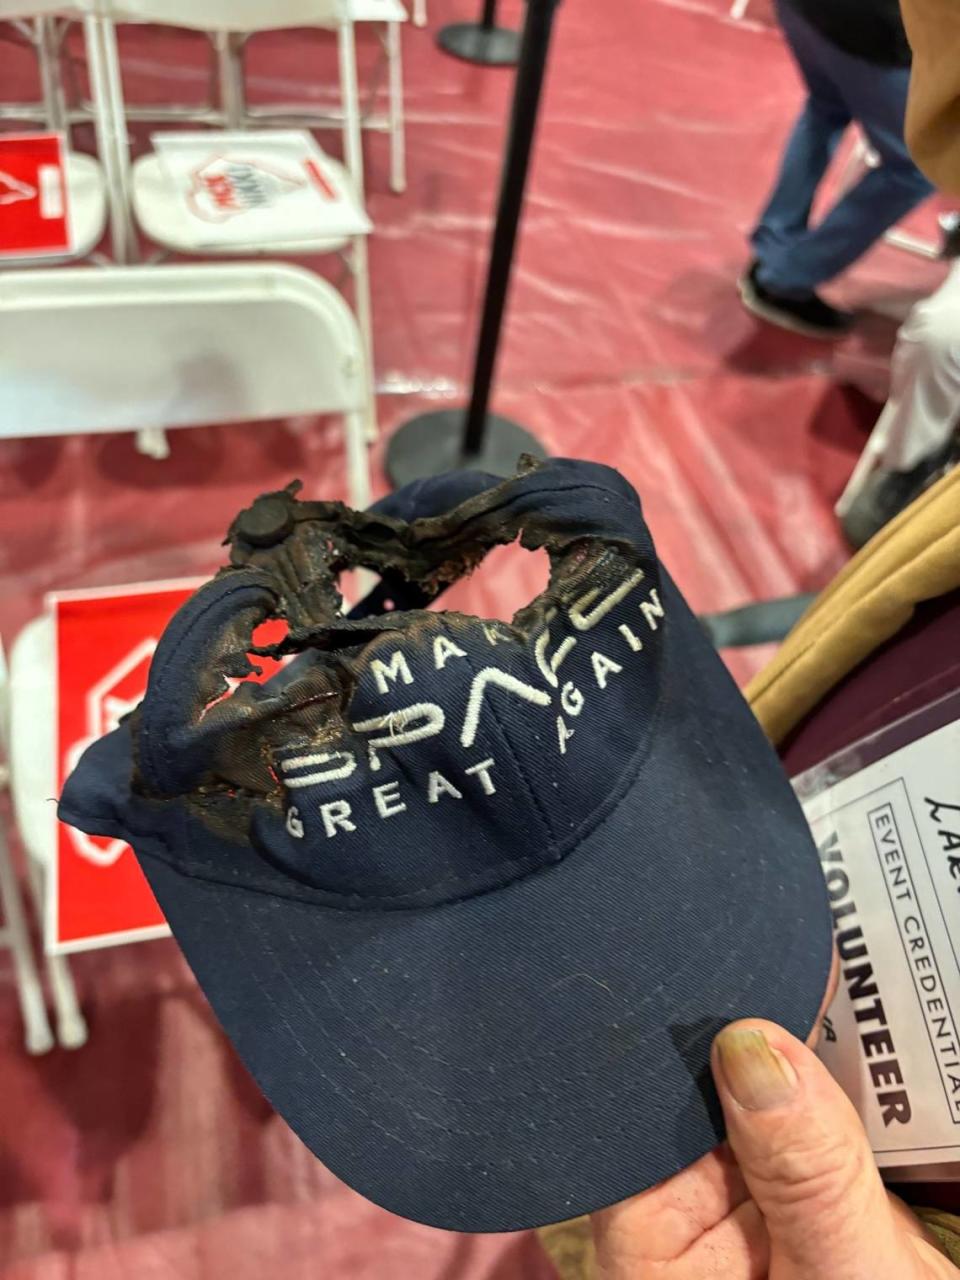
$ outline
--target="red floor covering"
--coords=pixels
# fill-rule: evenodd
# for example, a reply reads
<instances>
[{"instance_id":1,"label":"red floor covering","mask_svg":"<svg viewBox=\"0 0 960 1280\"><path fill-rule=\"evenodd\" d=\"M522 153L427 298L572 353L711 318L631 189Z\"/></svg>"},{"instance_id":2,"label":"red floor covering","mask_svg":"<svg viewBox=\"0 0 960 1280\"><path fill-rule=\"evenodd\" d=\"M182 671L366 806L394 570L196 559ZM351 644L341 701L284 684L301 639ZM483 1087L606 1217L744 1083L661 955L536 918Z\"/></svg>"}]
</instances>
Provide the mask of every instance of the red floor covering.
<instances>
[{"instance_id":1,"label":"red floor covering","mask_svg":"<svg viewBox=\"0 0 960 1280\"><path fill-rule=\"evenodd\" d=\"M533 428L551 451L614 463L638 486L661 553L696 608L705 610L821 586L846 558L831 509L876 412L861 390L881 397L897 318L938 279L938 267L883 246L838 285L835 295L865 312L859 334L838 350L761 329L741 311L733 284L744 259L744 237L765 193L800 92L789 60L760 0L743 23L728 21L723 0L568 0L561 8L494 406ZM0 971L0 1270L3 1280L251 1280L270 1274L278 1280L534 1280L547 1273L532 1237L460 1238L405 1223L368 1206L318 1165L267 1109L217 1030L171 942L81 956L73 966L93 1032L87 1049L31 1062L22 1053L9 971ZM0 632L8 643L50 589L178 576L214 569L228 518L255 493L301 475L309 495L343 497L343 464L334 424L304 421L192 429L175 434L171 460L160 464L136 455L130 437L0 441ZM462 65L435 51L430 33L407 28L405 41L410 179L405 197L388 194L386 141L368 140L369 207L377 228L371 247L380 413L385 434L425 404L462 396L467 381L511 75ZM204 92L204 50L198 39L141 30L124 37L124 60L137 96L162 100ZM250 55L253 96L319 96L329 64L319 42L285 34L262 39ZM507 554L456 599L477 612L508 612L531 588L533 566ZM2 43L4 95L28 93L28 60ZM431 27L474 14L469 0L430 0ZM764 654L732 655L737 678L747 678ZM929 205L910 225L932 235ZM517 2L503 5L506 22L519 17Z\"/></svg>"}]
</instances>

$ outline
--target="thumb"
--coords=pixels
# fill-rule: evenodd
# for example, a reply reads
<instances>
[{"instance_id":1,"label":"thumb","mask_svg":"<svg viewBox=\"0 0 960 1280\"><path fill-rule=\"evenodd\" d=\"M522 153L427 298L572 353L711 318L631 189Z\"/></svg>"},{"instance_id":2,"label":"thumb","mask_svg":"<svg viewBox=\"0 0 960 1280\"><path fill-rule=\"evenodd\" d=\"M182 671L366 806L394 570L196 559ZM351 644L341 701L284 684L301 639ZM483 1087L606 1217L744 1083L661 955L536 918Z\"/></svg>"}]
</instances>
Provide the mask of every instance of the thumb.
<instances>
[{"instance_id":1,"label":"thumb","mask_svg":"<svg viewBox=\"0 0 960 1280\"><path fill-rule=\"evenodd\" d=\"M897 1225L860 1121L851 1103L810 1049L775 1024L750 1020L729 1025L715 1039L712 1066L728 1129L728 1138L752 1197L765 1220L778 1275L787 1280L855 1280L910 1276L915 1259Z\"/></svg>"}]
</instances>

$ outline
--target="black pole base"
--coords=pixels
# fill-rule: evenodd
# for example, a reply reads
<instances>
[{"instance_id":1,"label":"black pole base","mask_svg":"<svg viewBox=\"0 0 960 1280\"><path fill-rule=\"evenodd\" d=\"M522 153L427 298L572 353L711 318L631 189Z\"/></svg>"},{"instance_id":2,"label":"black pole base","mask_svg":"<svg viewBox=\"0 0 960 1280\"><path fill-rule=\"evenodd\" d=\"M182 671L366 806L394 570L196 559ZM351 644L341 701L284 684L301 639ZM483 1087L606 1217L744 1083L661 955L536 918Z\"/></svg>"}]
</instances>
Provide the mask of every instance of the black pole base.
<instances>
[{"instance_id":1,"label":"black pole base","mask_svg":"<svg viewBox=\"0 0 960 1280\"><path fill-rule=\"evenodd\" d=\"M541 459L547 457L544 448L528 431L508 419L492 414L487 416L482 447L478 454L465 456L463 450L465 408L450 408L420 414L406 422L391 436L386 449L385 465L388 477L395 490L415 480L462 468L482 470L501 477L509 477L516 473L520 454L527 453Z\"/></svg>"},{"instance_id":2,"label":"black pole base","mask_svg":"<svg viewBox=\"0 0 960 1280\"><path fill-rule=\"evenodd\" d=\"M440 48L462 60L475 64L497 66L515 66L519 60L520 32L498 27L488 28L476 23L459 23L442 27L437 34L437 42Z\"/></svg>"}]
</instances>

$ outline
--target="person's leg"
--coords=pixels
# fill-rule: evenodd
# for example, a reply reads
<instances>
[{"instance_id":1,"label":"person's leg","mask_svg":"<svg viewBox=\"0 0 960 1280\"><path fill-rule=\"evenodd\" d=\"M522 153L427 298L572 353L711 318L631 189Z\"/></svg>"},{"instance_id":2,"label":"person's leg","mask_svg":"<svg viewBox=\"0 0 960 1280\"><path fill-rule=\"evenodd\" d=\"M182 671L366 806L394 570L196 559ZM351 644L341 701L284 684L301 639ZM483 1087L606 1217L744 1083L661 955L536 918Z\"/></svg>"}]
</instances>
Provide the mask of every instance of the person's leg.
<instances>
[{"instance_id":1,"label":"person's leg","mask_svg":"<svg viewBox=\"0 0 960 1280\"><path fill-rule=\"evenodd\" d=\"M774 190L750 239L758 260L780 247L789 245L807 230L810 213L815 194L849 120L826 106L812 92L789 137Z\"/></svg>"},{"instance_id":2,"label":"person's leg","mask_svg":"<svg viewBox=\"0 0 960 1280\"><path fill-rule=\"evenodd\" d=\"M891 363L890 395L835 510L851 543L860 546L919 493L945 461L960 418L960 266L955 264L942 288L913 308L900 330Z\"/></svg>"},{"instance_id":3,"label":"person's leg","mask_svg":"<svg viewBox=\"0 0 960 1280\"><path fill-rule=\"evenodd\" d=\"M904 141L903 130L910 70L875 66L831 47L829 65L852 117L860 123L882 161L880 167L871 170L829 212L819 225L763 255L757 279L766 287L785 296L803 297L814 291L817 286L839 274L866 252L882 234L934 190L913 162Z\"/></svg>"},{"instance_id":4,"label":"person's leg","mask_svg":"<svg viewBox=\"0 0 960 1280\"><path fill-rule=\"evenodd\" d=\"M900 330L891 364L891 386L889 398L872 434L870 444L879 466L888 471L907 471L942 448L950 438L960 417L960 267L955 263L945 283L936 292L913 308Z\"/></svg>"},{"instance_id":5,"label":"person's leg","mask_svg":"<svg viewBox=\"0 0 960 1280\"><path fill-rule=\"evenodd\" d=\"M850 113L823 63L824 40L784 5L777 5L783 30L807 89L807 101L789 137L772 194L750 239L760 263L769 254L790 244L807 229L813 199L844 131L851 121Z\"/></svg>"}]
</instances>

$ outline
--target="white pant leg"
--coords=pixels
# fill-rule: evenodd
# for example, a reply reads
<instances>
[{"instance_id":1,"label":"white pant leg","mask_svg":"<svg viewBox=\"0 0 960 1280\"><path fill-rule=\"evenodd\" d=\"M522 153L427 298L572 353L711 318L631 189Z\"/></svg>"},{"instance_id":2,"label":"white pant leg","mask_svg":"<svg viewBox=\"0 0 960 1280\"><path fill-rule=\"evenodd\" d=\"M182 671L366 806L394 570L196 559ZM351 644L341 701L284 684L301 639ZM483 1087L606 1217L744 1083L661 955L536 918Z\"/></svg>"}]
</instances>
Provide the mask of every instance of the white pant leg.
<instances>
[{"instance_id":1,"label":"white pant leg","mask_svg":"<svg viewBox=\"0 0 960 1280\"><path fill-rule=\"evenodd\" d=\"M878 467L888 471L908 471L945 445L960 419L960 259L953 264L944 283L931 296L915 305L900 328L891 362L891 386L888 399L836 509L839 516L845 514L871 472Z\"/></svg>"},{"instance_id":2,"label":"white pant leg","mask_svg":"<svg viewBox=\"0 0 960 1280\"><path fill-rule=\"evenodd\" d=\"M886 469L906 471L945 445L960 416L960 262L955 262L943 285L928 298L914 306L901 328L892 360L890 396L872 435L878 436L878 464Z\"/></svg>"}]
</instances>

